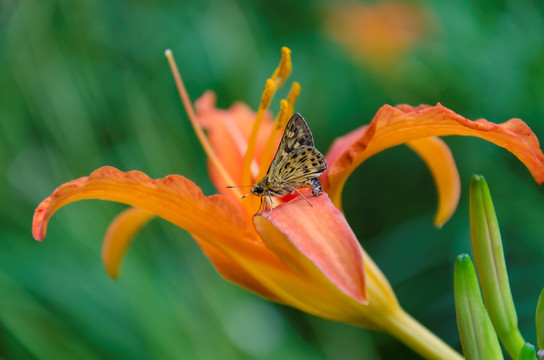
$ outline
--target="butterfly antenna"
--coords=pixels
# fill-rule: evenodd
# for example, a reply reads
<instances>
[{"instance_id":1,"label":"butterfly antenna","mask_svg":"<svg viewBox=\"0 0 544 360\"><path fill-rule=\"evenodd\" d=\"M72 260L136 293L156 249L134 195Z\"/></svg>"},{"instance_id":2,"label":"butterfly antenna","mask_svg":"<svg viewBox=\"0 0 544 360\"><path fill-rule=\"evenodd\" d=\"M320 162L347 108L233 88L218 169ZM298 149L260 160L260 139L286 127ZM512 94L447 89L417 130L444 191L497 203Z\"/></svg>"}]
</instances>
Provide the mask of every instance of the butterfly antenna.
<instances>
[{"instance_id":1,"label":"butterfly antenna","mask_svg":"<svg viewBox=\"0 0 544 360\"><path fill-rule=\"evenodd\" d=\"M236 188L247 187L251 187L254 185L243 185L241 186L226 186L226 188Z\"/></svg>"}]
</instances>

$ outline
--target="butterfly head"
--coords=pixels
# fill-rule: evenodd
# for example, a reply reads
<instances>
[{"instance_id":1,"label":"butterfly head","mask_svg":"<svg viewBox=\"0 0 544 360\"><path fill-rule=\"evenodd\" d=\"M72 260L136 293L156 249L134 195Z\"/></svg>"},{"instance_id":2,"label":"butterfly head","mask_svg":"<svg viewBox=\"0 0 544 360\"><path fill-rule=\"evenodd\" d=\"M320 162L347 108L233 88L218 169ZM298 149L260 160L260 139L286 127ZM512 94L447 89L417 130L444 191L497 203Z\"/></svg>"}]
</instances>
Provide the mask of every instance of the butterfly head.
<instances>
[{"instance_id":1,"label":"butterfly head","mask_svg":"<svg viewBox=\"0 0 544 360\"><path fill-rule=\"evenodd\" d=\"M263 196L265 191L263 187L259 184L255 184L251 190L250 190L252 194L256 195L257 196Z\"/></svg>"},{"instance_id":2,"label":"butterfly head","mask_svg":"<svg viewBox=\"0 0 544 360\"><path fill-rule=\"evenodd\" d=\"M260 182L251 186L227 186L227 188L247 187L252 187L249 193L246 194L242 196L242 200L250 194L252 194L259 197L264 196L266 192L264 187Z\"/></svg>"}]
</instances>

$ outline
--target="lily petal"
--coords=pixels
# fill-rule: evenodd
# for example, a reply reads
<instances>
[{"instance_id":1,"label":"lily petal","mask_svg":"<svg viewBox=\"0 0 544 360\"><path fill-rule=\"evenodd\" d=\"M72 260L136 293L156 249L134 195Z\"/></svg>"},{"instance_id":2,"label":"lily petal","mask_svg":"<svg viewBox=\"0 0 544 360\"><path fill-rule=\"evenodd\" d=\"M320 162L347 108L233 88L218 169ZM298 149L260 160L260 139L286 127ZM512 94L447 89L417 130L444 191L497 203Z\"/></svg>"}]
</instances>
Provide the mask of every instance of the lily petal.
<instances>
[{"instance_id":1,"label":"lily petal","mask_svg":"<svg viewBox=\"0 0 544 360\"><path fill-rule=\"evenodd\" d=\"M196 235L212 235L216 238L231 242L233 246L244 246L244 238L251 235L244 217L232 202L220 195L204 196L199 188L191 181L180 175L172 175L154 181L140 171L123 172L112 167L102 167L93 172L89 177L85 177L71 181L60 186L46 199L36 209L33 221L33 236L40 241L45 237L47 225L50 218L59 208L72 202L84 199L101 199L124 203L147 211L157 215Z\"/></svg>"},{"instance_id":2,"label":"lily petal","mask_svg":"<svg viewBox=\"0 0 544 360\"><path fill-rule=\"evenodd\" d=\"M267 246L292 270L304 278L321 278L323 274L329 283L360 303L366 303L367 299L363 261L361 248L356 238L341 212L334 206L326 194L317 197L309 198L310 206L304 199L300 198L274 208L269 219L260 216L254 217L254 224Z\"/></svg>"},{"instance_id":3,"label":"lily petal","mask_svg":"<svg viewBox=\"0 0 544 360\"><path fill-rule=\"evenodd\" d=\"M430 170L437 188L438 194L438 207L434 222L437 227L441 227L454 213L459 201L461 190L461 186L459 174L456 164L450 149L444 141L436 137L430 137L407 142L406 145L408 146L422 158Z\"/></svg>"},{"instance_id":4,"label":"lily petal","mask_svg":"<svg viewBox=\"0 0 544 360\"><path fill-rule=\"evenodd\" d=\"M396 107L386 105L381 108L369 125L358 129L335 142L328 156L329 170L323 177L325 185L332 200L337 207L341 207L341 191L349 175L365 160L375 154L388 148L410 141L433 136L459 135L480 137L507 149L526 165L536 181L540 184L544 181L544 157L537 138L527 125L521 119L513 119L501 124L495 124L482 119L472 121L461 116L439 104L435 106L422 105L416 108L406 105L400 105Z\"/></svg>"},{"instance_id":5,"label":"lily petal","mask_svg":"<svg viewBox=\"0 0 544 360\"><path fill-rule=\"evenodd\" d=\"M102 248L102 260L107 273L112 279L117 279L121 262L126 251L138 231L156 216L152 213L138 208L131 207L121 212L110 224L105 235Z\"/></svg>"}]
</instances>

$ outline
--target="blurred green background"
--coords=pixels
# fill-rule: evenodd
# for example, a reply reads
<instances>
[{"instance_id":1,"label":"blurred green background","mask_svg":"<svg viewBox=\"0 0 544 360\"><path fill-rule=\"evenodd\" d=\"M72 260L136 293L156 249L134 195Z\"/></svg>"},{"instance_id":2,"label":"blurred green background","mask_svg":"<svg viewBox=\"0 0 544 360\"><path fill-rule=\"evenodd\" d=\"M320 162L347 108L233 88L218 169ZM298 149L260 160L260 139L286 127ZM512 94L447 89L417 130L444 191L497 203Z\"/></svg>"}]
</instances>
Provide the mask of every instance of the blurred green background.
<instances>
[{"instance_id":1,"label":"blurred green background","mask_svg":"<svg viewBox=\"0 0 544 360\"><path fill-rule=\"evenodd\" d=\"M2 0L0 10L0 357L8 359L363 359L419 358L391 336L323 320L265 301L223 280L185 232L164 221L154 220L138 236L124 261L120 279L112 282L103 270L100 258L101 239L109 222L124 206L94 200L72 204L54 216L44 243L33 241L30 231L33 209L59 185L108 164L123 170L139 169L155 179L176 172L196 182L207 195L215 192L206 174L205 158L178 98L163 51L172 48L193 101L207 89L215 90L220 108L241 100L256 109L265 81L279 61L281 45L290 47L295 68L290 79L301 82L302 92L296 107L311 124L318 149L325 153L334 138L370 121L381 104L442 104L467 118L502 122L514 117L523 118L540 138L544 138L544 4L540 1L514 0L491 1L413 2L423 20L413 42L392 55L348 50L330 33L331 16L343 6L342 2L225 0L182 1L118 0ZM470 175L484 174L490 186L501 227L514 296L522 332L528 341L535 342L534 311L544 280L544 194L525 167L509 152L476 138L447 137L458 164L463 184L461 203L452 220L439 230L432 225L437 195L429 172L418 157L405 147L393 148L365 162L350 179L344 192L345 214L362 244L389 278L405 310L459 350L452 291L453 264L457 254L470 251L467 198ZM271 108L277 110L279 95Z\"/></svg>"}]
</instances>

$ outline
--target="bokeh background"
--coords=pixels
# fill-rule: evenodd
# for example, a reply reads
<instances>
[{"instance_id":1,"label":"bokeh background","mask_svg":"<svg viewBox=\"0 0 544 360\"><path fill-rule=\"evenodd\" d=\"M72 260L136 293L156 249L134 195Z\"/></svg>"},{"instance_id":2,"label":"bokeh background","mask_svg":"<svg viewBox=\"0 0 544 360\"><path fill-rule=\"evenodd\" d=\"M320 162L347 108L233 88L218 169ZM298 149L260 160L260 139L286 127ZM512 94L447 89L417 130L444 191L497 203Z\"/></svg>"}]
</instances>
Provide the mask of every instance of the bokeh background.
<instances>
[{"instance_id":1,"label":"bokeh background","mask_svg":"<svg viewBox=\"0 0 544 360\"><path fill-rule=\"evenodd\" d=\"M215 193L206 173L205 158L177 96L163 50L172 48L193 101L207 89L215 90L220 108L241 100L256 109L265 81L278 62L282 45L291 48L294 68L290 81L299 81L303 88L296 108L310 123L318 149L325 153L334 138L370 121L381 104L442 104L467 118L502 122L515 116L524 119L540 138L544 138L544 4L540 1L520 0L431 2L366 2L211 0L196 1L102 0L4 0L0 2L0 357L8 359L387 359L419 357L391 336L320 319L265 301L223 280L185 232L164 221L154 220L138 236L124 261L120 280L109 280L100 262L101 239L109 222L124 206L93 200L70 205L54 216L43 244L33 240L29 229L34 208L58 185L107 164L123 170L139 169L156 178L177 172L193 180L208 194ZM344 192L345 214L362 244L387 275L406 311L459 350L452 291L453 264L457 254L470 252L467 191L471 174L483 174L489 183L500 222L513 291L523 334L528 341L535 342L534 309L544 282L544 193L521 163L505 150L475 138L448 137L462 177L462 198L455 216L440 230L432 226L437 194L429 172L417 156L405 147L393 148L365 162L351 177ZM277 110L279 95L271 108Z\"/></svg>"}]
</instances>

